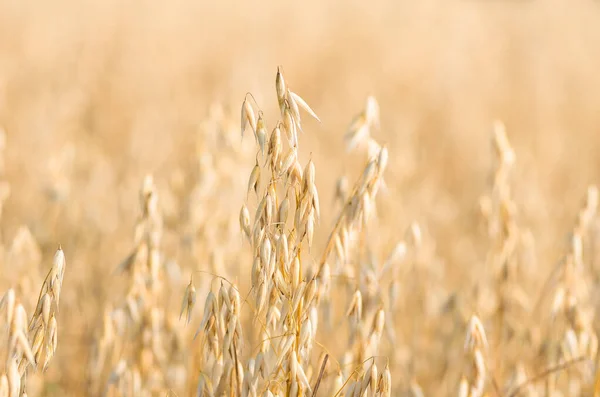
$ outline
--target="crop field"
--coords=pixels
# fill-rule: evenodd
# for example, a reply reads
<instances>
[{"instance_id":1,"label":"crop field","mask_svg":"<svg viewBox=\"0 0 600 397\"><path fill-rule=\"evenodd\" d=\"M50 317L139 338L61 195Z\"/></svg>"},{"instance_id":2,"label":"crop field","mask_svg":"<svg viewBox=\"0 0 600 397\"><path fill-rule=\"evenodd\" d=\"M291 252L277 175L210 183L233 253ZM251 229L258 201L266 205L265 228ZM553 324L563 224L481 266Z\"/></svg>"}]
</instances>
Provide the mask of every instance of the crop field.
<instances>
[{"instance_id":1,"label":"crop field","mask_svg":"<svg viewBox=\"0 0 600 397\"><path fill-rule=\"evenodd\" d=\"M600 397L598 349L600 292L600 2L588 0L570 2L531 0L316 1L293 2L57 0L53 2L0 0L0 396L141 396L317 396Z\"/></svg>"}]
</instances>

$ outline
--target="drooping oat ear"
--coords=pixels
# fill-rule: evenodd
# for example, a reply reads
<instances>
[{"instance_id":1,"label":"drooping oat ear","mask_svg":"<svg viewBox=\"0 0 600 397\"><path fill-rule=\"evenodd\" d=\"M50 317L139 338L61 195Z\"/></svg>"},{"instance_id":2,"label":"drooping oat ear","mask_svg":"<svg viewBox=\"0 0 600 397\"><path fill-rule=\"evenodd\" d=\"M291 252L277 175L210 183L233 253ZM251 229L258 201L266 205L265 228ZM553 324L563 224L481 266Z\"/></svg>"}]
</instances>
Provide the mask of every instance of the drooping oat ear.
<instances>
[{"instance_id":1,"label":"drooping oat ear","mask_svg":"<svg viewBox=\"0 0 600 397\"><path fill-rule=\"evenodd\" d=\"M266 233L265 231L265 227L262 226L262 224L261 220L255 217L255 220L253 228L252 241L252 245L255 247L262 243L262 241ZM265 200L261 200L262 203Z\"/></svg>"},{"instance_id":2,"label":"drooping oat ear","mask_svg":"<svg viewBox=\"0 0 600 397\"><path fill-rule=\"evenodd\" d=\"M465 343L464 347L466 348L472 349L476 347L482 347L488 350L488 343L486 335L485 330L481 321L477 315L473 314L469 322Z\"/></svg>"},{"instance_id":3,"label":"drooping oat ear","mask_svg":"<svg viewBox=\"0 0 600 397\"><path fill-rule=\"evenodd\" d=\"M26 335L21 331L16 335L17 337L17 343L23 353L32 367L35 367L36 364L33 353Z\"/></svg>"},{"instance_id":4,"label":"drooping oat ear","mask_svg":"<svg viewBox=\"0 0 600 397\"><path fill-rule=\"evenodd\" d=\"M246 97L242 105L241 116L241 135L243 140L243 135L247 125L249 123L254 133L256 134L257 121L252 106Z\"/></svg>"},{"instance_id":5,"label":"drooping oat ear","mask_svg":"<svg viewBox=\"0 0 600 397\"><path fill-rule=\"evenodd\" d=\"M15 335L19 332L23 331L27 332L27 315L25 309L21 303L18 303L15 308L15 312L13 318L13 322L9 326L9 332L11 335ZM9 349L10 350L13 348Z\"/></svg>"},{"instance_id":6,"label":"drooping oat ear","mask_svg":"<svg viewBox=\"0 0 600 397\"><path fill-rule=\"evenodd\" d=\"M60 245L57 250L53 259L53 273L56 280L62 284L62 282L64 275L65 266L66 262L64 253Z\"/></svg>"},{"instance_id":7,"label":"drooping oat ear","mask_svg":"<svg viewBox=\"0 0 600 397\"><path fill-rule=\"evenodd\" d=\"M246 98L242 104L241 111L241 120L240 124L241 136L243 140L244 132L245 130L248 122L246 114L247 110L246 109L246 103L247 101Z\"/></svg>"},{"instance_id":8,"label":"drooping oat ear","mask_svg":"<svg viewBox=\"0 0 600 397\"><path fill-rule=\"evenodd\" d=\"M249 210L245 204L243 204L240 213L239 217L240 227L242 231L246 236L249 240L251 236L250 219Z\"/></svg>"},{"instance_id":9,"label":"drooping oat ear","mask_svg":"<svg viewBox=\"0 0 600 397\"><path fill-rule=\"evenodd\" d=\"M50 361L56 352L58 334L56 317L52 316L49 323L47 340L46 349L46 355L43 367L43 371L47 371L46 370Z\"/></svg>"},{"instance_id":10,"label":"drooping oat ear","mask_svg":"<svg viewBox=\"0 0 600 397\"><path fill-rule=\"evenodd\" d=\"M276 81L276 90L278 102L280 106L280 108L283 114L283 110L282 106L285 100L285 97L287 89L284 79L283 75L279 67L277 68Z\"/></svg>"},{"instance_id":11,"label":"drooping oat ear","mask_svg":"<svg viewBox=\"0 0 600 397\"><path fill-rule=\"evenodd\" d=\"M254 218L255 226L260 226L264 224L265 223L261 222L264 218L265 209L267 204L268 196L263 196L256 209L256 210Z\"/></svg>"},{"instance_id":12,"label":"drooping oat ear","mask_svg":"<svg viewBox=\"0 0 600 397\"><path fill-rule=\"evenodd\" d=\"M229 292L223 282L221 282L221 285L218 292L219 304L220 307L226 307L229 313L232 313L232 304L231 300L229 296Z\"/></svg>"},{"instance_id":13,"label":"drooping oat ear","mask_svg":"<svg viewBox=\"0 0 600 397\"><path fill-rule=\"evenodd\" d=\"M370 368L370 376L369 389L371 393L371 395L375 396L376 395L376 391L378 378L378 370L377 366L374 361L372 365ZM422 397L422 394L421 396L418 397Z\"/></svg>"},{"instance_id":14,"label":"drooping oat ear","mask_svg":"<svg viewBox=\"0 0 600 397\"><path fill-rule=\"evenodd\" d=\"M303 175L304 184L304 188L308 191L315 183L315 179L316 171L314 163L310 157L309 161L305 167Z\"/></svg>"},{"instance_id":15,"label":"drooping oat ear","mask_svg":"<svg viewBox=\"0 0 600 397\"><path fill-rule=\"evenodd\" d=\"M260 258L263 265L265 269L267 269L270 273L271 265L271 243L270 239L267 237L265 238L264 238L260 247Z\"/></svg>"},{"instance_id":16,"label":"drooping oat ear","mask_svg":"<svg viewBox=\"0 0 600 397\"><path fill-rule=\"evenodd\" d=\"M31 349L34 355L36 366L37 366L43 353L43 344L45 335L45 331L44 327L38 327L34 335Z\"/></svg>"},{"instance_id":17,"label":"drooping oat ear","mask_svg":"<svg viewBox=\"0 0 600 397\"><path fill-rule=\"evenodd\" d=\"M52 303L50 296L46 293L42 298L41 307L41 312L43 323L46 325L48 325L50 318L50 314Z\"/></svg>"},{"instance_id":18,"label":"drooping oat ear","mask_svg":"<svg viewBox=\"0 0 600 397\"><path fill-rule=\"evenodd\" d=\"M319 122L321 122L320 118L319 118L309 105L297 94L291 91L289 91L293 102L300 106L301 107L314 118Z\"/></svg>"},{"instance_id":19,"label":"drooping oat ear","mask_svg":"<svg viewBox=\"0 0 600 397\"><path fill-rule=\"evenodd\" d=\"M296 161L297 155L297 153L294 147L291 147L288 151L282 162L280 173L280 177L281 176L287 173L292 166Z\"/></svg>"},{"instance_id":20,"label":"drooping oat ear","mask_svg":"<svg viewBox=\"0 0 600 397\"><path fill-rule=\"evenodd\" d=\"M306 232L307 240L309 247L309 252L312 247L314 231L314 212L310 210L310 214L307 221L306 226Z\"/></svg>"},{"instance_id":21,"label":"drooping oat ear","mask_svg":"<svg viewBox=\"0 0 600 397\"><path fill-rule=\"evenodd\" d=\"M358 322L362 316L362 295L359 289L357 289L354 293L352 297L352 299L346 314L347 317L351 316L351 315L355 317Z\"/></svg>"},{"instance_id":22,"label":"drooping oat ear","mask_svg":"<svg viewBox=\"0 0 600 397\"><path fill-rule=\"evenodd\" d=\"M320 205L318 192L316 188L316 185L313 184L309 190L312 197L312 207L314 211L316 224L317 223L318 224L320 220Z\"/></svg>"},{"instance_id":23,"label":"drooping oat ear","mask_svg":"<svg viewBox=\"0 0 600 397\"><path fill-rule=\"evenodd\" d=\"M265 151L265 147L267 139L267 132L264 120L260 111L259 113L259 117L257 121L256 128L256 134L255 132L257 142L259 145L260 151L262 156L263 154L264 157Z\"/></svg>"},{"instance_id":24,"label":"drooping oat ear","mask_svg":"<svg viewBox=\"0 0 600 397\"><path fill-rule=\"evenodd\" d=\"M265 217L264 217L266 225L269 226L272 224L275 205L274 201L275 199L275 195L269 194L267 192L267 195L265 195L265 207L264 209L265 213Z\"/></svg>"},{"instance_id":25,"label":"drooping oat ear","mask_svg":"<svg viewBox=\"0 0 600 397\"><path fill-rule=\"evenodd\" d=\"M311 395L312 393L312 389L309 382L308 377L307 377L305 372L301 365L298 362L297 378L298 382L302 385L304 391L305 390L306 391L306 395ZM297 355L295 358L296 362L298 360Z\"/></svg>"},{"instance_id":26,"label":"drooping oat ear","mask_svg":"<svg viewBox=\"0 0 600 397\"><path fill-rule=\"evenodd\" d=\"M373 319L372 327L371 332L376 335L379 339L382 336L385 324L385 313L383 309L384 308L380 308L376 313Z\"/></svg>"},{"instance_id":27,"label":"drooping oat ear","mask_svg":"<svg viewBox=\"0 0 600 397\"><path fill-rule=\"evenodd\" d=\"M387 364L382 375L383 382L382 383L381 393L382 397L389 397L391 394L391 373L388 365Z\"/></svg>"},{"instance_id":28,"label":"drooping oat ear","mask_svg":"<svg viewBox=\"0 0 600 397\"><path fill-rule=\"evenodd\" d=\"M296 160L292 166L289 171L289 176L287 182L291 186L297 189L296 190L297 196L301 195L300 186L302 180L303 172L300 163Z\"/></svg>"},{"instance_id":29,"label":"drooping oat ear","mask_svg":"<svg viewBox=\"0 0 600 397\"><path fill-rule=\"evenodd\" d=\"M261 174L259 165L256 163L251 173L248 183L247 194L253 189L258 196L258 192L260 180L260 174Z\"/></svg>"},{"instance_id":30,"label":"drooping oat ear","mask_svg":"<svg viewBox=\"0 0 600 397\"><path fill-rule=\"evenodd\" d=\"M278 212L278 218L277 222L280 224L280 228L283 230L284 226L287 221L289 210L289 199L287 194L280 204Z\"/></svg>"},{"instance_id":31,"label":"drooping oat ear","mask_svg":"<svg viewBox=\"0 0 600 397\"><path fill-rule=\"evenodd\" d=\"M273 130L270 137L269 141L268 150L268 157L267 162L270 158L271 168L278 172L278 168L282 150L281 139L281 132L278 124Z\"/></svg>"},{"instance_id":32,"label":"drooping oat ear","mask_svg":"<svg viewBox=\"0 0 600 397\"><path fill-rule=\"evenodd\" d=\"M291 95L291 92L288 88L286 98L287 104L288 104L292 114L293 118L297 125L298 129L302 132L301 121L300 111L297 103L296 103Z\"/></svg>"},{"instance_id":33,"label":"drooping oat ear","mask_svg":"<svg viewBox=\"0 0 600 397\"><path fill-rule=\"evenodd\" d=\"M297 130L295 122L290 107L285 107L283 114L283 124L290 147L296 148L298 144Z\"/></svg>"},{"instance_id":34,"label":"drooping oat ear","mask_svg":"<svg viewBox=\"0 0 600 397\"><path fill-rule=\"evenodd\" d=\"M216 298L213 292L211 290L206 297L203 315L201 322L198 329L204 328L209 321L210 317L216 313L217 309L217 305Z\"/></svg>"},{"instance_id":35,"label":"drooping oat ear","mask_svg":"<svg viewBox=\"0 0 600 397\"><path fill-rule=\"evenodd\" d=\"M277 258L278 256L280 262L285 266L287 266L289 262L290 258L289 257L289 250L287 236L283 232L279 237L277 241Z\"/></svg>"},{"instance_id":36,"label":"drooping oat ear","mask_svg":"<svg viewBox=\"0 0 600 397\"><path fill-rule=\"evenodd\" d=\"M196 290L193 284L192 278L190 278L190 282L186 288L183 299L179 318L180 320L185 310L186 314L186 325L190 323L191 312L194 306L196 298Z\"/></svg>"}]
</instances>

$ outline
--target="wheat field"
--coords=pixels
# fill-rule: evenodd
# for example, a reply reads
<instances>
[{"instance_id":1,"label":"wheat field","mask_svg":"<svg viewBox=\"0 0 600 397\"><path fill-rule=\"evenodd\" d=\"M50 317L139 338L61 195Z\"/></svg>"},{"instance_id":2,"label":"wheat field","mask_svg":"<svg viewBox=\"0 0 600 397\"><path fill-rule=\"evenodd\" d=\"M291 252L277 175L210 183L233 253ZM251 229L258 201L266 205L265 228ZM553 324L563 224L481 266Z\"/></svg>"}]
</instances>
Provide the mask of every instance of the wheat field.
<instances>
[{"instance_id":1,"label":"wheat field","mask_svg":"<svg viewBox=\"0 0 600 397\"><path fill-rule=\"evenodd\" d=\"M597 358L600 298L600 220L597 207L600 173L600 3L590 0L571 2L520 0L235 2L58 0L52 3L0 0L0 397L27 396L600 396L600 366Z\"/></svg>"}]
</instances>

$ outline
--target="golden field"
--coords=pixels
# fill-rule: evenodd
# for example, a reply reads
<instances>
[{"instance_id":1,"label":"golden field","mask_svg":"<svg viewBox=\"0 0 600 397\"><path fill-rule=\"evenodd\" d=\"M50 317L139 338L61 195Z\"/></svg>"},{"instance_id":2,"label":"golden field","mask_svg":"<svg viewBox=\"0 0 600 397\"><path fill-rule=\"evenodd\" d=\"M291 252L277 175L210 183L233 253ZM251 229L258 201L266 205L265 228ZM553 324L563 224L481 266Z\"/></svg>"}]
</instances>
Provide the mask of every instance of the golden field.
<instances>
[{"instance_id":1,"label":"golden field","mask_svg":"<svg viewBox=\"0 0 600 397\"><path fill-rule=\"evenodd\" d=\"M599 396L597 350L600 223L596 213L596 184L600 184L600 5L592 0L572 3L518 0L476 1L203 2L31 1L1 0L0 5L0 124L5 139L0 148L0 275L1 373L8 377L14 356L35 345L36 327L24 327L25 338L12 338L17 304L21 304L32 324L49 324L35 308L46 287L58 329L58 343L46 370L30 365L18 389L30 396L220 395L312 395L325 352L329 354L316 395L335 396L340 378L344 395L441 396L459 395L461 386L474 386L465 396ZM302 108L302 132L298 134L298 168L305 177L311 161L321 209L311 241L290 239L289 255L298 257L300 279L292 281L292 259L278 252L282 229L289 234L296 206L292 203L288 225L254 218L272 176L277 207L289 185L258 151L250 125L241 139L240 110L247 97L257 118L261 109L269 138L283 115L275 88L278 66L289 89L301 96L321 119L318 123ZM383 188L369 187L370 219L348 224L357 229L344 258L328 256L330 292L321 291L323 255L343 207L335 198L337 180L345 176L351 187L363 177L369 160L364 146L347 152L344 138L371 95L379 106L379 127L371 128L371 138L389 153ZM270 288L265 311L260 310L253 259L263 259L262 272L276 262L285 287ZM44 287L60 244L66 259L59 305L53 285ZM205 328L206 300L210 290L216 295L215 346ZM264 228L259 238L246 238L240 227L240 208L246 203L253 227ZM296 291L310 290L313 279L318 292L311 302L300 292L298 312L289 312ZM385 314L385 328L374 347L369 344L380 308ZM257 193L247 187L257 158L263 174ZM156 208L143 215L143 188L159 199ZM190 279L196 291L189 324L184 320ZM302 346L301 327L310 317L316 330ZM311 187L301 177L295 189L297 204ZM262 351L270 370L253 371L258 351ZM228 333L231 320L237 342L220 352ZM474 313L484 326L487 344L472 327ZM357 290L366 309L353 324ZM146 226L158 233L156 245L141 237ZM509 143L502 141L496 121L503 122ZM214 368L217 361L224 367L221 386ZM387 260L399 243L407 252ZM384 388L386 368L391 376L391 391ZM475 334L475 345L465 346L465 338ZM356 326L359 342L348 340ZM309 312L313 309L319 319L317 328ZM302 386L302 370L312 388ZM263 282L278 284L271 274ZM282 349L290 335L291 350ZM283 155L289 150L283 133ZM244 382L255 378L255 390Z\"/></svg>"}]
</instances>

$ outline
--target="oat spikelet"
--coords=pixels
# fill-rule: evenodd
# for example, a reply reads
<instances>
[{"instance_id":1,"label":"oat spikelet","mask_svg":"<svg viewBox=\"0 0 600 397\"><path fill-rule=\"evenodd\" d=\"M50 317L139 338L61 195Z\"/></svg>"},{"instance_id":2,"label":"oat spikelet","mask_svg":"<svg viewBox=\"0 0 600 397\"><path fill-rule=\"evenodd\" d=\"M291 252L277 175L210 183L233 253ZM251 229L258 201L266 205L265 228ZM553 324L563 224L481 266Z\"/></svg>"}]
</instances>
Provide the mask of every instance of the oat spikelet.
<instances>
[{"instance_id":1,"label":"oat spikelet","mask_svg":"<svg viewBox=\"0 0 600 397\"><path fill-rule=\"evenodd\" d=\"M241 133L242 139L245 129L249 123L255 135L256 131L257 124L253 108L246 97L242 105L241 116Z\"/></svg>"},{"instance_id":2,"label":"oat spikelet","mask_svg":"<svg viewBox=\"0 0 600 397\"><path fill-rule=\"evenodd\" d=\"M267 131L265 123L262 114L262 112L259 112L259 117L257 121L256 128L256 136L257 142L259 146L262 157L263 156L265 155L265 148L267 140Z\"/></svg>"},{"instance_id":3,"label":"oat spikelet","mask_svg":"<svg viewBox=\"0 0 600 397\"><path fill-rule=\"evenodd\" d=\"M296 103L301 107L314 118L319 122L322 122L319 118L309 105L297 94L291 91L289 92L293 102Z\"/></svg>"},{"instance_id":4,"label":"oat spikelet","mask_svg":"<svg viewBox=\"0 0 600 397\"><path fill-rule=\"evenodd\" d=\"M244 204L243 204L240 211L239 218L240 227L245 236L249 239L251 238L250 220L250 216L249 211L246 205Z\"/></svg>"},{"instance_id":5,"label":"oat spikelet","mask_svg":"<svg viewBox=\"0 0 600 397\"><path fill-rule=\"evenodd\" d=\"M190 323L191 312L194 306L196 299L196 290L191 277L190 276L190 281L186 288L183 300L179 318L181 319L182 316L185 310L186 313L186 325Z\"/></svg>"},{"instance_id":6,"label":"oat spikelet","mask_svg":"<svg viewBox=\"0 0 600 397\"><path fill-rule=\"evenodd\" d=\"M248 183L247 194L253 189L258 196L258 192L260 180L260 168L257 161L251 173Z\"/></svg>"}]
</instances>

